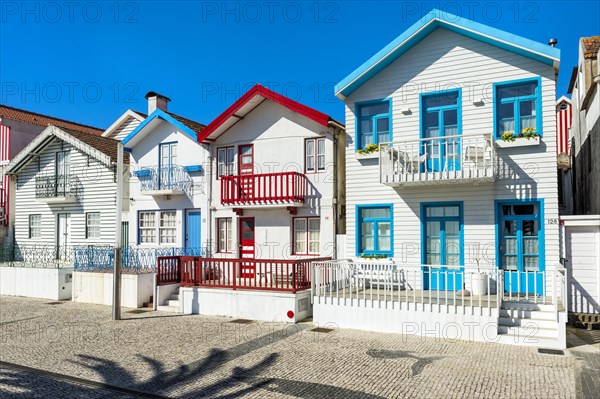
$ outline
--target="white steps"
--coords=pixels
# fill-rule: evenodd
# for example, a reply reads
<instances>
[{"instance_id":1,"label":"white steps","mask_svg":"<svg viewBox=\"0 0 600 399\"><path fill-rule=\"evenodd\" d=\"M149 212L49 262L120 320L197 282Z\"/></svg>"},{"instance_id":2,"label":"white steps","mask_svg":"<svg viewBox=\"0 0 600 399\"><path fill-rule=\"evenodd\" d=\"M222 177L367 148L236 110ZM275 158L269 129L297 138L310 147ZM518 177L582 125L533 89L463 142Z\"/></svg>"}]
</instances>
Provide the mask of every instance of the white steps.
<instances>
[{"instance_id":1,"label":"white steps","mask_svg":"<svg viewBox=\"0 0 600 399\"><path fill-rule=\"evenodd\" d=\"M179 295L177 294L171 294L171 295L167 301L163 304L157 306L157 310L160 311L170 312L175 313L180 313L180 306Z\"/></svg>"},{"instance_id":2,"label":"white steps","mask_svg":"<svg viewBox=\"0 0 600 399\"><path fill-rule=\"evenodd\" d=\"M503 302L500 310L498 322L498 342L516 345L552 348L559 346L559 327L556 310L553 305L533 304L531 303Z\"/></svg>"}]
</instances>

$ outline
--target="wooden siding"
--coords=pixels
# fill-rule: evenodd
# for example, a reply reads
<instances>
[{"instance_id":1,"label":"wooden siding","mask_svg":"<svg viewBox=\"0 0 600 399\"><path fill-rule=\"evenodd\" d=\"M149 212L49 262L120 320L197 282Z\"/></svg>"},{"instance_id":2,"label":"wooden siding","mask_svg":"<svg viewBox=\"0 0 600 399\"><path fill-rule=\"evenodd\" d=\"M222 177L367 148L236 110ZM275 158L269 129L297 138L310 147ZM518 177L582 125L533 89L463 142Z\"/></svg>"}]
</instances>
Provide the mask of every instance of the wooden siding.
<instances>
[{"instance_id":1,"label":"wooden siding","mask_svg":"<svg viewBox=\"0 0 600 399\"><path fill-rule=\"evenodd\" d=\"M119 128L114 131L110 137L117 140L122 140L134 130L141 122L134 118L130 117L120 125Z\"/></svg>"},{"instance_id":2,"label":"wooden siding","mask_svg":"<svg viewBox=\"0 0 600 399\"><path fill-rule=\"evenodd\" d=\"M56 138L40 153L39 170L37 161L33 161L26 165L18 175L14 183L16 187L15 216L15 239L18 244L41 244L56 245L56 235L57 213L70 213L70 233L68 245L105 244L113 244L115 239L116 201L116 185L114 181L114 173L105 165L92 158L84 154L70 145ZM56 151L70 151L71 173L78 177L82 188L79 202L75 204L54 204L50 205L36 200L35 187L35 176L49 176L55 174ZM101 239L85 239L85 212L101 212ZM30 214L41 214L41 239L29 239L29 218Z\"/></svg>"},{"instance_id":3,"label":"wooden siding","mask_svg":"<svg viewBox=\"0 0 600 399\"><path fill-rule=\"evenodd\" d=\"M438 29L351 95L346 101L347 156L347 256L356 256L356 204L394 203L394 257L406 262L417 263L421 261L421 241L420 202L464 201L465 263L469 265L495 265L495 219L494 200L535 198L544 200L546 247L546 265L554 265L559 259L558 224L547 224L558 220L558 208L556 162L555 81L554 68L446 30ZM379 171L378 160L357 160L355 156L355 103L374 99L391 98L393 102L392 123L394 140L419 139L419 93L462 87L462 134L466 136L493 133L493 116L492 83L541 76L543 115L543 138L540 146L496 150L499 157L499 177L495 183L450 185L435 185L394 189L379 183ZM472 104L484 99L483 107Z\"/></svg>"}]
</instances>

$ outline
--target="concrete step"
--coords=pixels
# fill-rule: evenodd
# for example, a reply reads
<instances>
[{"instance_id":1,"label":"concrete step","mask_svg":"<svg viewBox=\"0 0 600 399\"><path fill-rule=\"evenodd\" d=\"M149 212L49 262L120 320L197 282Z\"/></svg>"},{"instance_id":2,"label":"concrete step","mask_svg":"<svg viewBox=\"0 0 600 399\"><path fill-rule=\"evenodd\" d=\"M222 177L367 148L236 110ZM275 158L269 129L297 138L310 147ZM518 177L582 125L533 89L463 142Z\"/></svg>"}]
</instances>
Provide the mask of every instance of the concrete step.
<instances>
[{"instance_id":1,"label":"concrete step","mask_svg":"<svg viewBox=\"0 0 600 399\"><path fill-rule=\"evenodd\" d=\"M560 349L564 349L560 343L559 343L557 338L527 337L520 337L512 335L506 334L500 334L497 338L496 342L504 344L535 347L542 348Z\"/></svg>"},{"instance_id":2,"label":"concrete step","mask_svg":"<svg viewBox=\"0 0 600 399\"><path fill-rule=\"evenodd\" d=\"M537 326L538 328L551 329L557 329L557 323L556 318L552 319L534 318L505 317L501 315L499 319L499 326L516 327ZM534 313L537 317L538 312Z\"/></svg>"},{"instance_id":3,"label":"concrete step","mask_svg":"<svg viewBox=\"0 0 600 399\"><path fill-rule=\"evenodd\" d=\"M501 308L500 310L499 317L527 319L552 320L556 322L557 318L556 314L553 310L551 311L535 311L520 309L509 309Z\"/></svg>"},{"instance_id":4,"label":"concrete step","mask_svg":"<svg viewBox=\"0 0 600 399\"><path fill-rule=\"evenodd\" d=\"M501 309L521 310L536 311L554 311L555 309L554 305L544 304L540 304L524 302L515 302L503 301L501 305Z\"/></svg>"},{"instance_id":5,"label":"concrete step","mask_svg":"<svg viewBox=\"0 0 600 399\"><path fill-rule=\"evenodd\" d=\"M174 307L176 306L163 305L159 305L158 307L157 305L157 310L159 311L175 313L179 313L179 306Z\"/></svg>"},{"instance_id":6,"label":"concrete step","mask_svg":"<svg viewBox=\"0 0 600 399\"><path fill-rule=\"evenodd\" d=\"M150 298L148 302L143 302L142 308L152 308L154 307L153 296L150 296Z\"/></svg>"},{"instance_id":7,"label":"concrete step","mask_svg":"<svg viewBox=\"0 0 600 399\"><path fill-rule=\"evenodd\" d=\"M177 293L175 294L171 294L169 299L172 300L179 300L179 294Z\"/></svg>"},{"instance_id":8,"label":"concrete step","mask_svg":"<svg viewBox=\"0 0 600 399\"><path fill-rule=\"evenodd\" d=\"M179 300L175 300L169 299L167 302L167 306L174 307L180 308L179 307L179 303L180 304Z\"/></svg>"},{"instance_id":9,"label":"concrete step","mask_svg":"<svg viewBox=\"0 0 600 399\"><path fill-rule=\"evenodd\" d=\"M552 339L556 340L558 337L558 328L547 328L539 327L533 324L526 323L520 326L514 326L498 325L498 335L507 335L515 337L520 340Z\"/></svg>"}]
</instances>

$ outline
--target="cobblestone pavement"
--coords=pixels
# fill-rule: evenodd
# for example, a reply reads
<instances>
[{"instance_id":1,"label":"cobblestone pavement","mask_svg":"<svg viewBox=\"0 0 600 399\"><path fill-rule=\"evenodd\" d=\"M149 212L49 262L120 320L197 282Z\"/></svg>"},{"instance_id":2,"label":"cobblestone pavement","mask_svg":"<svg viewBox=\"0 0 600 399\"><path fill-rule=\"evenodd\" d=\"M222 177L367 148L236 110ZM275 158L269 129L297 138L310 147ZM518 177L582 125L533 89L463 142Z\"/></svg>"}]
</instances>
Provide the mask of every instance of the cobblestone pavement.
<instances>
[{"instance_id":1,"label":"cobblestone pavement","mask_svg":"<svg viewBox=\"0 0 600 399\"><path fill-rule=\"evenodd\" d=\"M231 323L231 319L199 316L184 316L158 312L122 313L127 320L111 321L110 307L67 302L51 306L50 301L0 296L0 361L169 397L270 398L446 398L576 398L578 358L568 353L564 356L539 354L536 349L490 343L479 343L335 329L330 333L312 332L310 323L291 325L257 322L246 324ZM15 371L10 368L0 368L0 397L80 397L123 397L98 388L58 380L42 375Z\"/></svg>"},{"instance_id":2,"label":"cobblestone pavement","mask_svg":"<svg viewBox=\"0 0 600 399\"><path fill-rule=\"evenodd\" d=\"M568 350L579 362L576 375L577 398L584 399L597 399L600 395L600 330L588 331L584 329L568 327Z\"/></svg>"}]
</instances>

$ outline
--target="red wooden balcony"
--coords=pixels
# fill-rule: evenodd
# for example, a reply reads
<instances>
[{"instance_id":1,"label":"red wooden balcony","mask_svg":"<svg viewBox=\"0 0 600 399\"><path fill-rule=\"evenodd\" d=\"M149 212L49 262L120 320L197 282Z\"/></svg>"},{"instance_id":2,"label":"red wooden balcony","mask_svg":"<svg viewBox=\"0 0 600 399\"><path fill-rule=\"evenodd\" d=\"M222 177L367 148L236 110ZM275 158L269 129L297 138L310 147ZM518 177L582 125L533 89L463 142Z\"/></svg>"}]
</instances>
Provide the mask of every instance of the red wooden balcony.
<instances>
[{"instance_id":1,"label":"red wooden balcony","mask_svg":"<svg viewBox=\"0 0 600 399\"><path fill-rule=\"evenodd\" d=\"M272 291L295 292L311 288L312 262L329 260L332 258L319 258L288 260L239 258L235 259L194 257L190 256L174 256L170 257L158 257L157 284L162 285L179 283L183 286L208 287L217 288L263 290Z\"/></svg>"},{"instance_id":2,"label":"red wooden balcony","mask_svg":"<svg viewBox=\"0 0 600 399\"><path fill-rule=\"evenodd\" d=\"M241 206L262 205L286 205L303 204L305 201L307 186L305 175L297 172L282 172L278 173L240 175L234 176L221 176L221 205Z\"/></svg>"}]
</instances>

